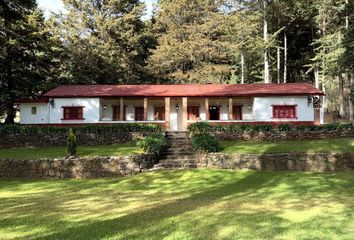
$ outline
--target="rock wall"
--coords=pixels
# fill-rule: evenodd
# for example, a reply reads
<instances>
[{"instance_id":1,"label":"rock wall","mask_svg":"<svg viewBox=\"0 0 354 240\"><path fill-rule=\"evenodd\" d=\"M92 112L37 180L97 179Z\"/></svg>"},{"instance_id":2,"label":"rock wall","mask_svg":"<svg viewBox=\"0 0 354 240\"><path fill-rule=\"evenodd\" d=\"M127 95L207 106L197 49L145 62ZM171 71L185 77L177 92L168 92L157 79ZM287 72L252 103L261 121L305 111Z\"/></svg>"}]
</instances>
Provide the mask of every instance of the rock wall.
<instances>
[{"instance_id":1,"label":"rock wall","mask_svg":"<svg viewBox=\"0 0 354 240\"><path fill-rule=\"evenodd\" d=\"M148 155L131 155L133 156L111 157L101 157L69 159L41 160L16 160L10 159L0 160L0 178L90 178L114 176L119 176L132 175L143 171L152 167L156 159Z\"/></svg>"},{"instance_id":2,"label":"rock wall","mask_svg":"<svg viewBox=\"0 0 354 240\"><path fill-rule=\"evenodd\" d=\"M236 154L214 153L207 154L196 155L197 166L201 167L229 169L235 169L239 170L244 169L256 170L279 171L314 171L318 172L337 171L343 171L354 170L354 153L290 153L268 154Z\"/></svg>"},{"instance_id":3,"label":"rock wall","mask_svg":"<svg viewBox=\"0 0 354 240\"><path fill-rule=\"evenodd\" d=\"M0 147L4 148L23 147L30 147L28 146L37 147L64 146L66 143L67 133L61 132L55 133L26 133L4 134L0 135ZM77 141L78 145L100 145L131 142L135 138L151 134L148 132L108 132L91 133L85 132L80 132L76 133Z\"/></svg>"},{"instance_id":4,"label":"rock wall","mask_svg":"<svg viewBox=\"0 0 354 240\"><path fill-rule=\"evenodd\" d=\"M215 132L211 134L217 137L222 140L245 141L281 141L294 140L317 139L339 138L344 137L354 137L354 130L338 130L334 131L298 131L280 132L276 131L266 132L243 132L239 133L237 132L233 133L225 132Z\"/></svg>"}]
</instances>

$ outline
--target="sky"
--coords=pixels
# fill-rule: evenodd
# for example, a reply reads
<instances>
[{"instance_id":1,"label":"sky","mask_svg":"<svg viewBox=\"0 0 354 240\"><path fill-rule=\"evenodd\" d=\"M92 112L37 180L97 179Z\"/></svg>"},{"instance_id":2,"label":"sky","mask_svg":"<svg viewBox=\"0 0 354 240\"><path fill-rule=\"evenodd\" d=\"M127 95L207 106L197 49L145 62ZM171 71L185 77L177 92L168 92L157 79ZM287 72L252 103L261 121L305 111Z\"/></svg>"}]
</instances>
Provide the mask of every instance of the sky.
<instances>
[{"instance_id":1,"label":"sky","mask_svg":"<svg viewBox=\"0 0 354 240\"><path fill-rule=\"evenodd\" d=\"M46 17L50 15L51 12L55 12L56 13L60 12L64 10L64 6L62 0L37 0L38 6L43 10ZM146 7L146 15L143 17L146 19L150 18L152 14L153 6L154 2L155 4L157 0L143 0L144 3L145 1Z\"/></svg>"}]
</instances>

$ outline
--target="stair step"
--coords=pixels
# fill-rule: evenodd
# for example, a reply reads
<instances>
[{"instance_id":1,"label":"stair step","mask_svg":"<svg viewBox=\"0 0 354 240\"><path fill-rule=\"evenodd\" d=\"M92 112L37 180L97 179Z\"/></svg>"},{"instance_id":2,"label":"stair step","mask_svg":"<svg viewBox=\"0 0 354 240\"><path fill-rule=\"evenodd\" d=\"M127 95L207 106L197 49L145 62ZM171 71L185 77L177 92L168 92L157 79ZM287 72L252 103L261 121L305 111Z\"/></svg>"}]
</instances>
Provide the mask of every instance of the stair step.
<instances>
[{"instance_id":1,"label":"stair step","mask_svg":"<svg viewBox=\"0 0 354 240\"><path fill-rule=\"evenodd\" d=\"M163 156L163 159L188 159L193 157L193 154L183 153L185 154L167 154Z\"/></svg>"}]
</instances>

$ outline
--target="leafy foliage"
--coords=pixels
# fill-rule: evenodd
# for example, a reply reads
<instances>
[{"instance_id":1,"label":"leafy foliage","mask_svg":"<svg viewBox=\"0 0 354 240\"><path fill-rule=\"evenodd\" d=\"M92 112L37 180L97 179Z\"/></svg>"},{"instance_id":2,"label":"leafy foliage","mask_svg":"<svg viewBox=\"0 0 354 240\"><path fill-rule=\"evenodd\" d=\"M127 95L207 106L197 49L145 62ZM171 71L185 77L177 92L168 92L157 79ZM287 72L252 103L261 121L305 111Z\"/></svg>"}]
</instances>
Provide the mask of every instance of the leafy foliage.
<instances>
[{"instance_id":1,"label":"leafy foliage","mask_svg":"<svg viewBox=\"0 0 354 240\"><path fill-rule=\"evenodd\" d=\"M72 129L70 128L68 132L67 143L66 156L76 156L77 152L77 144L76 137Z\"/></svg>"},{"instance_id":2,"label":"leafy foliage","mask_svg":"<svg viewBox=\"0 0 354 240\"><path fill-rule=\"evenodd\" d=\"M219 152L221 149L219 140L215 137L210 135L211 134L204 133L202 134L194 135L192 138L192 143L195 150L205 152Z\"/></svg>"},{"instance_id":3,"label":"leafy foliage","mask_svg":"<svg viewBox=\"0 0 354 240\"><path fill-rule=\"evenodd\" d=\"M63 73L71 83L91 84L126 83L136 83L144 78L143 69L144 61L148 52L146 48L151 42L150 37L145 32L145 26L141 19L144 9L142 3L138 0L113 0L109 1L77 0L67 0L63 2L68 12L54 16L51 20L52 31L64 41L67 54L64 64Z\"/></svg>"},{"instance_id":4,"label":"leafy foliage","mask_svg":"<svg viewBox=\"0 0 354 240\"><path fill-rule=\"evenodd\" d=\"M168 144L167 140L164 135L160 133L161 134L152 134L144 138L138 140L137 142L137 146L143 150L146 154L150 154L157 155L161 154L167 146Z\"/></svg>"},{"instance_id":5,"label":"leafy foliage","mask_svg":"<svg viewBox=\"0 0 354 240\"><path fill-rule=\"evenodd\" d=\"M211 125L205 122L199 122L189 126L188 129L193 135L206 134L216 132L238 133L249 132L269 132L277 130L281 132L298 131L334 131L349 130L353 130L354 126L352 123L346 124L336 124L338 123L321 125L310 126L304 125L290 126L290 124L283 124L279 125L277 129L274 129L272 125L268 124L250 125L245 124L239 125L234 124L228 125Z\"/></svg>"},{"instance_id":6,"label":"leafy foliage","mask_svg":"<svg viewBox=\"0 0 354 240\"><path fill-rule=\"evenodd\" d=\"M70 127L75 133L84 132L89 133L112 132L162 132L162 127L158 125L150 124L146 124L129 123L125 124L116 124L108 126L106 125L94 125L82 126ZM47 126L43 127L39 126L14 125L13 125L0 125L0 134L5 134L28 133L46 133L46 134L62 132L62 133L66 133L69 128L62 126Z\"/></svg>"},{"instance_id":7,"label":"leafy foliage","mask_svg":"<svg viewBox=\"0 0 354 240\"><path fill-rule=\"evenodd\" d=\"M16 110L14 106L16 100L26 98L34 98L39 96L48 87L50 87L57 74L56 67L56 58L58 42L52 36L46 27L43 16L41 11L36 8L36 4L34 0L30 0L20 1L16 0L14 1L2 1L0 5L0 103L0 117L5 111L7 116L5 123L13 123L14 121Z\"/></svg>"}]
</instances>

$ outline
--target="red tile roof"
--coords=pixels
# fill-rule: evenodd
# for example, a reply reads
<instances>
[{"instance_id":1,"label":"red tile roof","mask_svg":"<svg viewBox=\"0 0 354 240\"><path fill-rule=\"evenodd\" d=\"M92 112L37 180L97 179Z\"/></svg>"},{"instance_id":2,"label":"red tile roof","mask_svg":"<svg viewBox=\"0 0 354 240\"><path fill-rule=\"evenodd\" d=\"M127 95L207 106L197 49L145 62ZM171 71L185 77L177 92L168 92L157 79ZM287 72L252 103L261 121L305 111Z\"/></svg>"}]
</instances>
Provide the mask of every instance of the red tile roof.
<instances>
[{"instance_id":1,"label":"red tile roof","mask_svg":"<svg viewBox=\"0 0 354 240\"><path fill-rule=\"evenodd\" d=\"M285 84L217 84L195 85L66 85L60 86L48 92L44 97L243 97L266 96L293 96L324 95L322 91L306 83L289 83Z\"/></svg>"}]
</instances>

